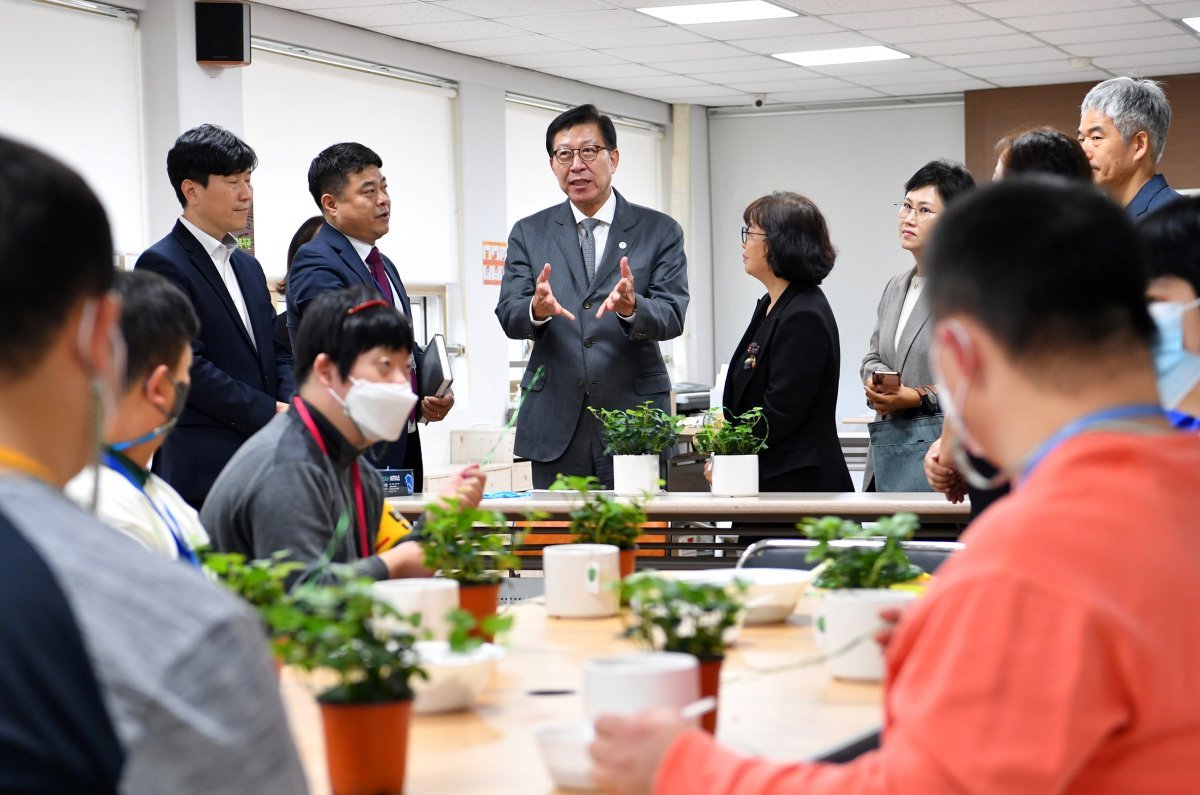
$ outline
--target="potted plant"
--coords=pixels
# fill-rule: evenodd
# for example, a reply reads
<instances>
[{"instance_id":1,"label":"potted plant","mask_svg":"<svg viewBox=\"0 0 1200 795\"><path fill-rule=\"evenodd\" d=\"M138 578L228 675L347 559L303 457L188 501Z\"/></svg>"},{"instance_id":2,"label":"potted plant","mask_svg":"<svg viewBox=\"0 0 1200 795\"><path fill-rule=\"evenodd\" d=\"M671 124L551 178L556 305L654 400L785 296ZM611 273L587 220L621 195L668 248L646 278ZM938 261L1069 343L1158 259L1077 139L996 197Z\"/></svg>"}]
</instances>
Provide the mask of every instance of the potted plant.
<instances>
[{"instance_id":1,"label":"potted plant","mask_svg":"<svg viewBox=\"0 0 1200 795\"><path fill-rule=\"evenodd\" d=\"M659 488L659 461L661 453L675 444L683 421L682 417L671 415L655 407L652 401L647 401L638 406L623 410L588 408L602 423L601 435L605 443L605 453L614 456L614 491L620 495L637 495L657 492Z\"/></svg>"},{"instance_id":2,"label":"potted plant","mask_svg":"<svg viewBox=\"0 0 1200 795\"><path fill-rule=\"evenodd\" d=\"M331 789L339 795L368 795L403 792L414 679L426 676L420 667L412 632L387 630L380 618L393 619L414 628L419 622L419 616L402 616L374 595L370 579L355 579L347 568L336 585L307 583L297 586L288 598L267 612L284 662L310 672L320 672L321 689L317 696L322 716Z\"/></svg>"},{"instance_id":3,"label":"potted plant","mask_svg":"<svg viewBox=\"0 0 1200 795\"><path fill-rule=\"evenodd\" d=\"M916 579L923 571L909 560L901 543L912 537L919 525L917 515L899 512L892 517L881 517L874 527L865 529L857 523L836 517L806 518L797 527L818 544L807 555L809 561L821 563L813 586L828 591L814 621L816 637L828 654L828 668L835 677L876 681L884 676L883 652L871 638L882 625L878 615L881 609L901 607L915 597L911 591L891 590L892 586ZM858 545L843 542L867 539L880 540L883 543Z\"/></svg>"},{"instance_id":4,"label":"potted plant","mask_svg":"<svg viewBox=\"0 0 1200 795\"><path fill-rule=\"evenodd\" d=\"M622 595L629 603L626 634L653 650L687 653L695 656L699 663L701 696L718 696L720 672L729 639L736 631L744 611L745 584L737 580L727 585L720 585L663 578L650 573L643 573L622 581ZM715 732L718 714L715 710L702 718L702 727L711 733Z\"/></svg>"},{"instance_id":5,"label":"potted plant","mask_svg":"<svg viewBox=\"0 0 1200 795\"><path fill-rule=\"evenodd\" d=\"M261 616L266 630L271 638L274 653L275 640L268 614L282 607L286 609L288 594L287 585L289 580L304 569L304 564L298 561L288 561L289 552L285 550L274 553L270 558L247 561L245 556L239 553L219 553L208 550L201 553L203 567L219 582L253 607ZM277 672L280 666L280 657L275 654Z\"/></svg>"},{"instance_id":6,"label":"potted plant","mask_svg":"<svg viewBox=\"0 0 1200 795\"><path fill-rule=\"evenodd\" d=\"M753 496L759 494L759 480L758 453L766 448L767 422L762 407L754 407L739 416L726 419L723 406L707 411L702 426L693 439L693 446L697 451L711 456L712 470L711 493L720 496Z\"/></svg>"},{"instance_id":7,"label":"potted plant","mask_svg":"<svg viewBox=\"0 0 1200 795\"><path fill-rule=\"evenodd\" d=\"M444 621L450 628L447 640L421 640L415 643L421 665L427 675L426 679L414 681L415 698L413 708L416 714L439 713L467 709L476 701L504 653L499 646L485 642L472 631L478 626L474 616L462 609L453 609L444 616ZM482 630L488 634L500 634L512 627L512 616L491 615L484 620Z\"/></svg>"},{"instance_id":8,"label":"potted plant","mask_svg":"<svg viewBox=\"0 0 1200 795\"><path fill-rule=\"evenodd\" d=\"M593 476L580 477L559 475L550 490L570 490L578 492L583 498L583 504L569 513L569 530L576 535L578 543L615 545L620 551L620 575L623 579L634 572L636 561L637 541L647 520L643 504L635 499L624 501L613 498L599 492L600 482Z\"/></svg>"},{"instance_id":9,"label":"potted plant","mask_svg":"<svg viewBox=\"0 0 1200 795\"><path fill-rule=\"evenodd\" d=\"M473 615L477 623L474 632L489 641L493 638L483 630L484 620L497 613L500 582L503 570L518 570L521 565L520 558L511 552L505 535L495 531L507 530L506 518L498 512L462 507L455 498L444 498L427 505L422 531L422 545L425 565L458 582L461 607ZM520 535L513 534L511 548L520 545Z\"/></svg>"}]
</instances>

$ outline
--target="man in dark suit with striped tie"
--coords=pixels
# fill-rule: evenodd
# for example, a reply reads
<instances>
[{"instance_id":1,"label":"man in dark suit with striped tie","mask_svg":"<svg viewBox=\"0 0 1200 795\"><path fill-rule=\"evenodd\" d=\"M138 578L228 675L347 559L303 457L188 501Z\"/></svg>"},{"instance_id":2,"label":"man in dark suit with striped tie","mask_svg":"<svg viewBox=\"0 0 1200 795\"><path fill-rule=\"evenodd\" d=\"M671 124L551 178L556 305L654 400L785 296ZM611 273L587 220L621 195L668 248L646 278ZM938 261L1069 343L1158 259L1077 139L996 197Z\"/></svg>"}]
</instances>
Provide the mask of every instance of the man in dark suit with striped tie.
<instances>
[{"instance_id":1,"label":"man in dark suit with striped tie","mask_svg":"<svg viewBox=\"0 0 1200 795\"><path fill-rule=\"evenodd\" d=\"M389 231L391 205L380 157L363 144L348 142L330 146L317 155L311 163L308 175L309 189L326 222L313 239L298 250L289 273L286 290L289 332L293 341L307 305L322 293L364 284L378 290L382 298L412 319L408 294L393 262L380 253L375 243ZM443 397L423 396L406 430L397 441L368 451L368 458L376 467L405 468L413 470L415 490L422 489L423 473L420 442L416 421L419 417L431 422L443 420L455 402L452 392ZM420 365L424 352L414 340L412 364L414 370ZM413 388L419 395L419 385L414 378Z\"/></svg>"}]
</instances>

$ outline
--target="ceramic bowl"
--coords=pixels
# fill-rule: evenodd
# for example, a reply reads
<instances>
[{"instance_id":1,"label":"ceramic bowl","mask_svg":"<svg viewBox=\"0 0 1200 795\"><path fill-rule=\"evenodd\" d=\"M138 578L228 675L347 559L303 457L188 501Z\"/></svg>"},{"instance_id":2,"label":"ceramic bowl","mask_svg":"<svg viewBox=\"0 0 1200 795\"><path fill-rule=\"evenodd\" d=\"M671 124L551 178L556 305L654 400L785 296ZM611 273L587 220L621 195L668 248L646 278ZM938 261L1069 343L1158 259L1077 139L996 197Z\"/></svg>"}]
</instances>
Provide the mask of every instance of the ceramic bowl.
<instances>
[{"instance_id":1,"label":"ceramic bowl","mask_svg":"<svg viewBox=\"0 0 1200 795\"><path fill-rule=\"evenodd\" d=\"M741 568L737 569L716 569L681 572L679 577L688 581L727 585L737 579L747 582L745 623L753 625L782 622L792 614L800 597L813 578L812 571L776 568Z\"/></svg>"},{"instance_id":2,"label":"ceramic bowl","mask_svg":"<svg viewBox=\"0 0 1200 795\"><path fill-rule=\"evenodd\" d=\"M448 643L440 641L422 641L415 644L422 666L429 675L428 681L413 677L412 684L415 696L413 710L419 714L439 713L468 709L473 705L489 680L498 662L505 655L502 647L486 643L469 652L463 653L450 652Z\"/></svg>"},{"instance_id":3,"label":"ceramic bowl","mask_svg":"<svg viewBox=\"0 0 1200 795\"><path fill-rule=\"evenodd\" d=\"M558 787L571 790L594 791L599 789L590 777L591 761L588 748L594 737L592 725L582 720L573 720L539 724L532 729L552 779Z\"/></svg>"}]
</instances>

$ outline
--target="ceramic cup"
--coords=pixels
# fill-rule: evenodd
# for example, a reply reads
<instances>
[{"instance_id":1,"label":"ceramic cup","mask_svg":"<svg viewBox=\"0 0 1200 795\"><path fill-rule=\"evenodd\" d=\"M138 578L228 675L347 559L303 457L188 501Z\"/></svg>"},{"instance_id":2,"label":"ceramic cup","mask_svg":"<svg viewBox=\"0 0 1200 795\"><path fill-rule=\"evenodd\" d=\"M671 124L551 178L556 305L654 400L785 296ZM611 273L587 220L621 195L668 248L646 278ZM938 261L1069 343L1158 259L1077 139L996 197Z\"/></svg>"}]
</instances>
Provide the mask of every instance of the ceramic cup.
<instances>
[{"instance_id":1,"label":"ceramic cup","mask_svg":"<svg viewBox=\"0 0 1200 795\"><path fill-rule=\"evenodd\" d=\"M887 608L903 608L916 597L912 592L883 589L846 589L828 591L814 619L814 629L818 643L826 653L835 654L825 663L832 676L844 679L871 681L883 680L885 670L883 651L871 636L884 624L879 617L879 610ZM838 652L851 643L855 644L846 651Z\"/></svg>"},{"instance_id":2,"label":"ceramic cup","mask_svg":"<svg viewBox=\"0 0 1200 795\"><path fill-rule=\"evenodd\" d=\"M543 549L543 562L547 611L550 616L569 618L607 617L618 613L618 594L612 585L620 580L619 567L619 550L615 545L592 544L566 544L549 546Z\"/></svg>"},{"instance_id":3,"label":"ceramic cup","mask_svg":"<svg viewBox=\"0 0 1200 795\"><path fill-rule=\"evenodd\" d=\"M699 699L699 677L697 660L693 655L668 652L634 652L590 659L584 662L584 700L588 721L594 721L599 714L632 715L647 709L662 708L678 710Z\"/></svg>"},{"instance_id":4,"label":"ceramic cup","mask_svg":"<svg viewBox=\"0 0 1200 795\"><path fill-rule=\"evenodd\" d=\"M450 632L446 618L447 613L459 607L458 582L447 578L411 578L376 582L373 586L375 594L402 614L420 613L422 617L421 628L431 630L433 640L446 640Z\"/></svg>"}]
</instances>

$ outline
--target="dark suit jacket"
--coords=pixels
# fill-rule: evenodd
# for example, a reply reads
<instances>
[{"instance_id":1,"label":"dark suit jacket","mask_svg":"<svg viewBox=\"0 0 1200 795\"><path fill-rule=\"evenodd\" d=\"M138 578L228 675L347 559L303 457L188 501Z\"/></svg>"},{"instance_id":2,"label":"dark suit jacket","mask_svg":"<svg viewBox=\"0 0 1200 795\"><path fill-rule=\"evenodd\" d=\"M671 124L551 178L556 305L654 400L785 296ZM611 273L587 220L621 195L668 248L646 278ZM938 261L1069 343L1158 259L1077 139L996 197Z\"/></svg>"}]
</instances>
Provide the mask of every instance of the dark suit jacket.
<instances>
[{"instance_id":1,"label":"dark suit jacket","mask_svg":"<svg viewBox=\"0 0 1200 795\"><path fill-rule=\"evenodd\" d=\"M153 470L170 483L188 502L198 507L204 500L214 480L242 443L275 417L276 402L288 402L295 392L292 357L274 341L274 311L262 268L254 257L236 250L230 261L246 304L254 336L253 343L209 254L187 228L178 221L171 233L143 253L134 266L159 273L174 283L189 297L200 321L200 334L192 343L194 359L190 373L191 385L185 409L177 425L155 457Z\"/></svg>"},{"instance_id":2,"label":"dark suit jacket","mask_svg":"<svg viewBox=\"0 0 1200 795\"><path fill-rule=\"evenodd\" d=\"M854 491L838 437L835 413L840 369L840 344L836 321L822 290L817 286L787 286L768 315L769 296L764 296L757 305L749 327L734 352L722 399L728 415L739 415L755 407L762 407L768 423L767 448L759 453L760 491ZM750 353L752 343L757 345L756 353Z\"/></svg>"},{"instance_id":3,"label":"dark suit jacket","mask_svg":"<svg viewBox=\"0 0 1200 795\"><path fill-rule=\"evenodd\" d=\"M328 224L324 224L312 240L300 247L289 270L286 289L288 328L293 344L305 309L310 302L325 292L363 285L378 291L378 285L346 236ZM405 431L396 442L378 444L367 453L368 460L377 467L408 468L413 470L415 487L421 489L423 474L419 434ZM397 269L388 257L383 256L385 269L400 299L402 311L411 320L412 316L410 301ZM423 357L422 348L414 342L412 354L419 369ZM413 388L419 390L419 382Z\"/></svg>"},{"instance_id":4,"label":"dark suit jacket","mask_svg":"<svg viewBox=\"0 0 1200 795\"><path fill-rule=\"evenodd\" d=\"M652 399L663 410L669 409L670 378L657 342L680 336L689 299L682 229L671 217L651 209L630 204L619 194L603 257L591 283L587 283L576 223L568 201L518 221L511 232L496 315L508 338L536 340L521 387L528 390L515 437L515 453L534 461L553 461L565 452L586 405L622 410ZM627 325L610 311L597 321L595 312L620 279L619 260L627 256L638 296L635 318ZM557 301L576 316L576 322L558 316L536 328L530 320L530 303L538 277L547 261L552 265L550 284ZM545 365L545 376L531 387L537 368Z\"/></svg>"}]
</instances>

